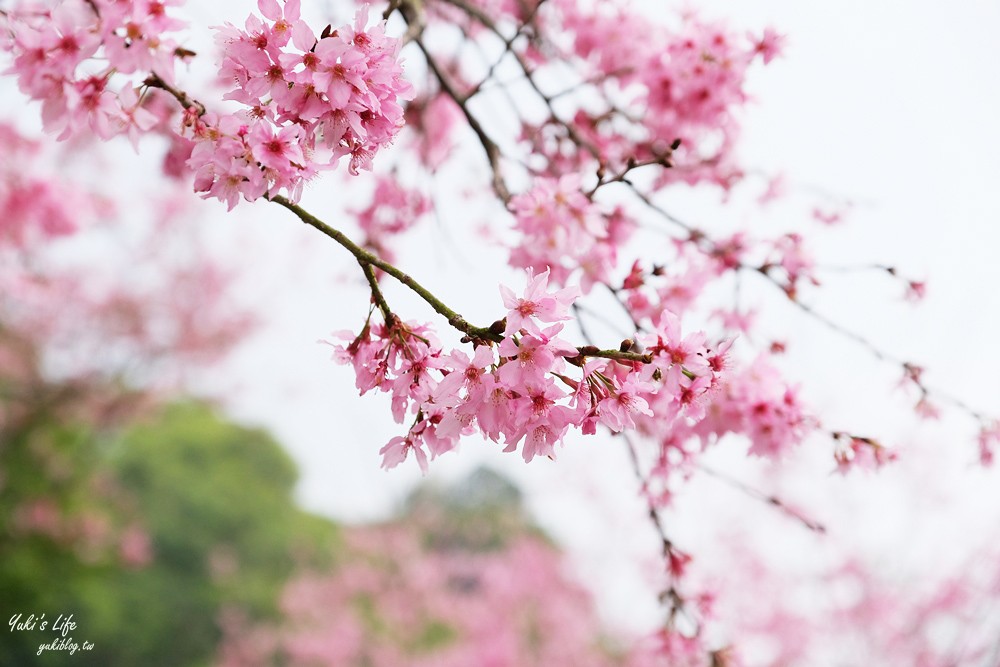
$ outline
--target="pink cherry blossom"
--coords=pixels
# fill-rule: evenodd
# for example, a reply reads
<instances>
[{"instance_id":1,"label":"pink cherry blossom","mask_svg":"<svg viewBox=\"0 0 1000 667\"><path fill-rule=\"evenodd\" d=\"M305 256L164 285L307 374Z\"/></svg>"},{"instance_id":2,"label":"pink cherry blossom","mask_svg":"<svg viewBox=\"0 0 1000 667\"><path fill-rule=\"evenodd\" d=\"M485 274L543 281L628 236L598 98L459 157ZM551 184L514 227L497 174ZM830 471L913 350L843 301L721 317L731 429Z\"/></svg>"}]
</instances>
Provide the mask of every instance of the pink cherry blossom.
<instances>
[{"instance_id":1,"label":"pink cherry blossom","mask_svg":"<svg viewBox=\"0 0 1000 667\"><path fill-rule=\"evenodd\" d=\"M979 460L982 465L987 466L992 465L994 458L994 451L1000 442L1000 422L993 422L992 424L984 425L980 432L978 439L980 450Z\"/></svg>"},{"instance_id":2,"label":"pink cherry blossom","mask_svg":"<svg viewBox=\"0 0 1000 667\"><path fill-rule=\"evenodd\" d=\"M506 286L501 285L500 290L504 305L508 310L505 335L510 335L519 331L523 323L533 318L541 322L552 323L571 319L568 310L579 295L579 290L572 287L562 289L552 293L547 292L549 273L548 269L534 276L529 269L528 282L522 297L518 297Z\"/></svg>"}]
</instances>

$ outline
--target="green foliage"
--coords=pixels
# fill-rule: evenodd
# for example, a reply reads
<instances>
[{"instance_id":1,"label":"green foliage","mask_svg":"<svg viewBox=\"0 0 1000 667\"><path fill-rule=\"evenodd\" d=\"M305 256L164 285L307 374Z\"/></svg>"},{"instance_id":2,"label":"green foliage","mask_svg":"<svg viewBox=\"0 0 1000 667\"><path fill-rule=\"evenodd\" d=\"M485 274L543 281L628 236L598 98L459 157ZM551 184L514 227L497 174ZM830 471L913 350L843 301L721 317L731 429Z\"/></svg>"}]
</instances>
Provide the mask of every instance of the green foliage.
<instances>
[{"instance_id":1,"label":"green foliage","mask_svg":"<svg viewBox=\"0 0 1000 667\"><path fill-rule=\"evenodd\" d=\"M53 420L38 420L0 450L5 478L18 480L0 490L3 517L0 521L0 605L6 622L12 614L74 614L78 625L73 638L95 643L93 651L73 656L57 652L34 656L39 644L54 639L54 632L7 632L0 634L0 664L5 665L205 665L212 659L220 633L217 623L222 608L236 605L252 618L274 617L278 595L287 577L298 566L323 566L337 542L337 531L330 523L300 511L291 498L297 474L293 461L267 433L224 422L203 404L187 403L170 406L155 418L114 438ZM139 523L151 538L152 561L141 567L128 567L111 547L88 554L78 541L18 530L11 520L28 499L54 503L68 524L82 513L102 513L113 537L120 525ZM30 442L45 442L44 450L60 452L69 474L63 478L39 470ZM96 494L94 486L111 490Z\"/></svg>"},{"instance_id":2,"label":"green foliage","mask_svg":"<svg viewBox=\"0 0 1000 667\"><path fill-rule=\"evenodd\" d=\"M293 461L264 431L242 428L217 420L207 408L195 404L171 407L160 422L134 429L126 438L115 465L122 483L135 494L150 531L155 535L154 548L160 562L187 576L209 578L215 561L215 579L228 601L237 601L253 613L267 613L281 583L295 565L296 554L303 558L315 556L322 545L323 524L294 508L292 494L297 475Z\"/></svg>"},{"instance_id":3,"label":"green foliage","mask_svg":"<svg viewBox=\"0 0 1000 667\"><path fill-rule=\"evenodd\" d=\"M411 649L412 653L432 653L454 642L458 637L457 633L450 625L440 620L433 619L426 622Z\"/></svg>"}]
</instances>

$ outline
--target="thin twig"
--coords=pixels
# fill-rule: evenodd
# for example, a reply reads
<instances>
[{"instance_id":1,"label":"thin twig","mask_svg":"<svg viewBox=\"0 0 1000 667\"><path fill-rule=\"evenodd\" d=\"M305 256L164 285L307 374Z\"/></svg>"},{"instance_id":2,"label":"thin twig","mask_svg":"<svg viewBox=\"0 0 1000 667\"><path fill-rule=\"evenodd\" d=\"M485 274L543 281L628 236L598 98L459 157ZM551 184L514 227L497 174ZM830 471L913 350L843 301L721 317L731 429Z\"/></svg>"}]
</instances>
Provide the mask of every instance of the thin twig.
<instances>
[{"instance_id":1,"label":"thin twig","mask_svg":"<svg viewBox=\"0 0 1000 667\"><path fill-rule=\"evenodd\" d=\"M147 87L162 89L174 97L185 110L192 108L197 109L198 115L202 116L206 113L206 109L205 105L189 96L184 92L177 89L165 82L160 76L153 72L145 79L144 83Z\"/></svg>"},{"instance_id":2,"label":"thin twig","mask_svg":"<svg viewBox=\"0 0 1000 667\"><path fill-rule=\"evenodd\" d=\"M585 193L587 197L591 199L602 186L617 182L623 182L631 184L627 179L628 174L634 170L642 167L656 165L669 168L673 166L670 161L671 153L666 154L645 160L639 161L634 158L630 158L625 166L621 171L609 176L605 173L602 167L598 174L598 182L589 192ZM679 146L679 141L674 143Z\"/></svg>"},{"instance_id":3,"label":"thin twig","mask_svg":"<svg viewBox=\"0 0 1000 667\"><path fill-rule=\"evenodd\" d=\"M478 21L481 25L494 34L507 46L507 50L513 55L520 68L524 73L527 81L532 89L542 100L548 108L550 120L565 129L570 140L586 150L597 160L601 159L599 148L581 135L575 126L559 117L555 112L553 105L553 98L542 90L534 78L534 73L524 56L516 50L511 48L507 39L491 18L480 9L462 0L441 0L460 9Z\"/></svg>"},{"instance_id":4,"label":"thin twig","mask_svg":"<svg viewBox=\"0 0 1000 667\"><path fill-rule=\"evenodd\" d=\"M413 40L424 55L429 68L437 79L442 90L446 94L460 107L470 127L477 136L484 150L493 173L492 186L497 195L506 206L512 197L503 177L500 162L502 155L498 145L488 136L478 119L469 109L465 99L458 91L429 51L420 36L415 36Z\"/></svg>"},{"instance_id":5,"label":"thin twig","mask_svg":"<svg viewBox=\"0 0 1000 667\"><path fill-rule=\"evenodd\" d=\"M788 506L779 498L771 494L767 494L737 479L715 470L702 464L697 465L701 471L714 478L725 483L751 497L766 503L776 508L789 517L797 521L810 530L822 534L826 534L826 527L821 523L806 517Z\"/></svg>"},{"instance_id":6,"label":"thin twig","mask_svg":"<svg viewBox=\"0 0 1000 667\"><path fill-rule=\"evenodd\" d=\"M377 267L406 286L417 294L439 314L446 318L449 324L474 340L500 342L503 337L487 328L473 326L460 315L450 308L413 278L392 264L385 261L351 241L346 235L317 218L301 207L282 196L274 196L271 201L289 210L305 223L313 227L332 239L352 253L361 264Z\"/></svg>"}]
</instances>

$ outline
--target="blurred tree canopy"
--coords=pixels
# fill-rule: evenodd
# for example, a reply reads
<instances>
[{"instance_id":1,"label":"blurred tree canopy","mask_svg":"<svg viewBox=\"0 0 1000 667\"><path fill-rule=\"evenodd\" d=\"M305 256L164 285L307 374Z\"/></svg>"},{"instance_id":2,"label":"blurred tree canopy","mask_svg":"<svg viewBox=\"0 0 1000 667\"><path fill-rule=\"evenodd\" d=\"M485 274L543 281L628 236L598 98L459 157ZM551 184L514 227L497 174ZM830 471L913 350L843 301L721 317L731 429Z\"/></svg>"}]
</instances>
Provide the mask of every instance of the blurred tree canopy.
<instances>
[{"instance_id":1,"label":"blurred tree canopy","mask_svg":"<svg viewBox=\"0 0 1000 667\"><path fill-rule=\"evenodd\" d=\"M425 547L432 550L482 552L504 550L513 539L529 535L548 542L547 536L535 526L532 519L524 509L520 490L503 476L487 468L479 468L463 479L449 486L441 487L425 484L414 490L406 500L402 521L420 527L421 539Z\"/></svg>"},{"instance_id":2,"label":"blurred tree canopy","mask_svg":"<svg viewBox=\"0 0 1000 667\"><path fill-rule=\"evenodd\" d=\"M282 617L276 622L252 623L232 617L220 647L218 667L242 667L249 665L376 667L465 667L483 665L510 667L605 667L629 664L617 641L602 628L588 591L564 570L563 554L535 524L523 506L520 491L505 478L487 469L479 469L460 482L442 487L425 483L408 498L400 514L386 522L344 529L342 551L334 568L296 573L281 594Z\"/></svg>"},{"instance_id":3,"label":"blurred tree canopy","mask_svg":"<svg viewBox=\"0 0 1000 667\"><path fill-rule=\"evenodd\" d=\"M59 614L75 616L74 641L95 643L86 656L57 651L36 655L40 644L55 640L57 633L39 630L1 633L0 665L75 664L175 666L209 664L220 636L218 620L224 608L235 607L251 618L265 619L277 614L276 599L287 577L299 566L321 566L335 549L339 532L332 523L299 510L291 498L297 474L293 461L267 433L227 423L206 405L190 402L171 405L125 429L98 428L77 411L42 409L45 403L37 403L30 419L5 420L0 455L3 483L0 487L0 591L5 622L15 615L45 614L51 626Z\"/></svg>"}]
</instances>

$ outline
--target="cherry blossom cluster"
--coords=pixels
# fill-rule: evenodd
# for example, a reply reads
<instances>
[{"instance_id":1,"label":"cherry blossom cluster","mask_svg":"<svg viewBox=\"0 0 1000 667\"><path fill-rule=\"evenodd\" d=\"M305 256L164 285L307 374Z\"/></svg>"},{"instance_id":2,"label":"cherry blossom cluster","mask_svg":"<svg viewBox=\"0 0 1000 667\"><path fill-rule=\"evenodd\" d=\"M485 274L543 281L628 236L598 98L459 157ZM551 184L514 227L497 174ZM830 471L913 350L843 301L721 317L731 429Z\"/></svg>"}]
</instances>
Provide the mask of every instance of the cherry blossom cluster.
<instances>
[{"instance_id":1,"label":"cherry blossom cluster","mask_svg":"<svg viewBox=\"0 0 1000 667\"><path fill-rule=\"evenodd\" d=\"M677 168L661 172L658 185L681 181L691 184L708 181L728 188L743 172L730 155L739 130L734 110L746 102L745 81L748 67L759 57L766 64L781 52L783 38L769 29L760 38L739 36L723 26L699 21L692 13L685 16L679 30L653 23L623 2L600 3L588 12L572 0L559 2L566 33L572 40L571 50L586 62L590 73L584 78L597 81L610 100L622 100L629 113L611 113L603 117L579 113L575 119L590 148L597 148L604 161L619 162L628 157L639 159L670 156ZM618 115L626 124L611 122Z\"/></svg>"},{"instance_id":2,"label":"cherry blossom cluster","mask_svg":"<svg viewBox=\"0 0 1000 667\"><path fill-rule=\"evenodd\" d=\"M515 229L521 234L511 253L510 265L540 272L548 270L553 281L565 285L578 269L582 291L588 292L593 285L610 282L610 274L617 264L618 248L628 240L636 224L619 208L606 215L582 190L582 180L580 174L569 174L558 179L539 177L530 190L511 199L510 207L515 217Z\"/></svg>"},{"instance_id":3,"label":"cherry blossom cluster","mask_svg":"<svg viewBox=\"0 0 1000 667\"><path fill-rule=\"evenodd\" d=\"M431 201L418 190L406 187L395 177L378 174L370 204L363 209L351 211L358 225L364 234L364 246L372 250L380 257L390 262L394 259L389 240L409 229L431 210Z\"/></svg>"},{"instance_id":4,"label":"cherry blossom cluster","mask_svg":"<svg viewBox=\"0 0 1000 667\"><path fill-rule=\"evenodd\" d=\"M805 244L803 237L796 233L790 233L773 240L771 258L762 265L762 269L772 275L779 283L790 298L795 298L798 293L798 286L803 279L814 285L818 285L820 281L814 276L815 263Z\"/></svg>"},{"instance_id":5,"label":"cherry blossom cluster","mask_svg":"<svg viewBox=\"0 0 1000 667\"><path fill-rule=\"evenodd\" d=\"M637 336L649 351L659 351L676 362L664 379L665 386L673 388L677 401L663 401L663 392L653 396L649 404L654 416L642 415L635 420L637 432L654 440L659 445L646 455L636 454L647 462L642 491L652 507L665 507L671 503L678 484L695 473L704 450L730 434L748 441L748 452L753 455L780 461L818 427L818 422L807 410L798 396L798 389L789 385L764 355L748 366L734 367L729 357L733 339L725 340L711 352L703 353L706 347L704 334L694 332L682 338L676 316L666 315L655 333ZM689 377L684 371L701 366L710 372ZM664 419L663 415L675 415L682 406L686 419Z\"/></svg>"},{"instance_id":6,"label":"cherry blossom cluster","mask_svg":"<svg viewBox=\"0 0 1000 667\"><path fill-rule=\"evenodd\" d=\"M158 183L156 192L146 193L154 217L135 213L125 216L113 205L110 192L71 172L72 144L48 144L26 135L12 125L0 121L0 150L11 160L0 165L0 275L0 328L16 339L24 338L41 351L46 367L59 368L60 378L90 382L92 378L117 373L126 375L129 364L148 372L137 384L174 382L185 361L204 363L215 358L253 327L251 315L234 300L234 284L237 274L232 265L221 260L191 231L178 223L190 219L190 211L181 204L186 185ZM12 363L0 349L0 375L27 364L32 355L20 352L26 359ZM94 405L115 400L91 387L86 396ZM95 255L103 258L98 266L89 261Z\"/></svg>"},{"instance_id":7,"label":"cherry blossom cluster","mask_svg":"<svg viewBox=\"0 0 1000 667\"><path fill-rule=\"evenodd\" d=\"M382 22L368 27L367 10L360 10L353 24L325 31L318 37L300 17L299 0L261 0L257 3L263 18L251 14L242 30L228 24L218 29L217 40L224 53L219 75L234 86L223 98L244 104L243 110L232 114L211 112L175 86L174 61L194 56L170 35L184 25L167 12L181 0L145 1L67 0L56 3L19 2L2 16L8 31L0 45L14 57L8 73L14 74L23 93L42 102L42 117L46 130L64 139L90 132L104 140L123 133L136 145L140 136L155 131L167 134L177 149L173 164L181 157L196 175L195 190L225 201L231 210L241 197L250 200L283 192L296 201L306 181L347 156L351 173L370 168L376 151L392 142L404 121L400 100L409 98L411 90L398 60L399 40L386 36ZM178 142L176 129L164 126L170 110L148 103L150 88L167 90L184 108L181 131L196 144Z\"/></svg>"},{"instance_id":8,"label":"cherry blossom cluster","mask_svg":"<svg viewBox=\"0 0 1000 667\"><path fill-rule=\"evenodd\" d=\"M43 176L44 171L41 167L44 157L41 144L24 136L9 124L0 121L0 151L6 157L0 165L0 209L5 213L0 220L0 251L6 247L25 248L58 237L73 234L81 223L92 217L101 207L99 198L67 183L57 183Z\"/></svg>"},{"instance_id":9,"label":"cherry blossom cluster","mask_svg":"<svg viewBox=\"0 0 1000 667\"><path fill-rule=\"evenodd\" d=\"M537 456L555 457L555 448L573 428L592 435L600 424L615 432L635 428L640 418L656 424L657 429L668 430L673 422L701 416L701 397L718 385L718 372L725 364L726 349L708 350L704 336L696 333L681 339L679 321L667 314L656 333L638 340L647 354L606 352L591 347L577 348L560 337L569 308L580 294L575 287L548 292L548 272L531 277L522 297L502 286L501 291L506 313L499 342L480 340L471 359L459 349L445 354L427 327L392 318L387 322L367 324L358 336L349 332L338 335L348 344L336 346L336 360L353 365L361 394L376 389L392 394L392 414L399 424L411 413L414 419L406 435L394 437L381 451L384 467L394 467L413 452L421 467L426 469L428 452L433 458L456 447L461 436L477 432L495 442L503 440L507 453L519 448L526 462Z\"/></svg>"},{"instance_id":10,"label":"cherry blossom cluster","mask_svg":"<svg viewBox=\"0 0 1000 667\"><path fill-rule=\"evenodd\" d=\"M657 323L655 334L638 333L635 340L645 351L662 351L675 362L664 381L668 390L649 397L652 417L640 414L626 425L661 443L644 489L656 506L669 503L676 474L689 476L704 446L731 433L747 437L751 454L779 459L819 425L799 401L797 388L789 385L763 355L749 366L728 371L721 382L698 373L685 384L679 368L693 371L706 364L714 374L723 370L732 340L724 341L715 355L706 355L706 339L702 333L682 338L676 313L690 311L704 289L721 275L747 262L751 243L743 232L717 241L676 242L676 258L667 267L645 266L637 259L616 292L638 328L643 321ZM576 174L554 179L540 178L533 189L512 199L510 207L523 238L513 251L510 263L538 270L553 268L553 280L563 282L578 268L583 285L611 284L609 274L617 265L617 249L626 241L635 224L617 208L614 215L601 216L599 206L581 190L581 179ZM801 236L790 234L762 247L768 253L762 267L792 296L799 278L807 277L813 283L811 258L801 249ZM730 316L728 330L749 326L743 319ZM678 406L684 406L686 420L674 420ZM868 449L848 460L865 461ZM888 453L881 450L881 460L890 460ZM837 458L838 467L844 468L842 457Z\"/></svg>"},{"instance_id":11,"label":"cherry blossom cluster","mask_svg":"<svg viewBox=\"0 0 1000 667\"><path fill-rule=\"evenodd\" d=\"M801 284L816 286L821 284L816 275L816 263L802 236L795 233L784 234L773 239L755 239L744 232L738 232L727 237L712 239L693 229L687 238L676 239L662 263L650 264L648 259L636 259L619 287L619 296L635 320L654 319L664 310L682 314L694 308L705 290L720 278L743 269L751 269L763 276L792 300L798 300ZM752 328L754 314L749 311L741 312L737 309L729 311L718 310L716 314L727 330L747 332Z\"/></svg>"},{"instance_id":12,"label":"cherry blossom cluster","mask_svg":"<svg viewBox=\"0 0 1000 667\"><path fill-rule=\"evenodd\" d=\"M793 665L852 664L862 655L865 663L896 667L994 664L998 616L983 613L1000 591L995 540L986 538L959 561L938 557L933 568L914 571L905 557L893 559L891 568L885 567L885 555L867 557L826 543L813 553L824 553L806 569L773 565L773 551L746 547L752 541L746 529L741 534L720 536L740 567L714 572L716 617L725 620L738 665ZM955 544L949 544L937 554L955 556ZM822 594L830 590L851 592L843 595ZM808 606L801 603L803 594L812 601Z\"/></svg>"},{"instance_id":13,"label":"cherry blossom cluster","mask_svg":"<svg viewBox=\"0 0 1000 667\"><path fill-rule=\"evenodd\" d=\"M416 97L407 104L404 115L405 127L409 129L408 135L408 145L412 146L421 163L432 172L436 171L450 156L455 145L454 131L458 126L462 113L456 103L448 95L438 94Z\"/></svg>"},{"instance_id":14,"label":"cherry blossom cluster","mask_svg":"<svg viewBox=\"0 0 1000 667\"><path fill-rule=\"evenodd\" d=\"M61 2L32 2L23 0L4 13L7 34L0 43L13 57L13 63L6 73L15 75L22 93L42 103L42 119L46 130L64 139L90 132L105 140L120 134L128 134L133 140L156 125L158 119L143 107L139 85L150 73L167 83L174 81L174 60L191 55L169 35L184 25L167 12L181 0L132 1L100 0L65 0Z\"/></svg>"},{"instance_id":15,"label":"cherry blossom cluster","mask_svg":"<svg viewBox=\"0 0 1000 667\"><path fill-rule=\"evenodd\" d=\"M661 265L648 265L642 260L636 260L621 286L620 295L634 320L654 320L664 309L681 315L691 310L707 285L720 274L720 266L713 260L706 257L688 244L678 244L668 268Z\"/></svg>"},{"instance_id":16,"label":"cherry blossom cluster","mask_svg":"<svg viewBox=\"0 0 1000 667\"><path fill-rule=\"evenodd\" d=\"M721 437L730 432L745 434L750 441L749 454L777 459L785 455L818 425L805 410L798 395L798 388L788 386L781 373L761 355L750 365L740 371L727 374L722 391L713 394L713 400L706 410L704 419L693 429L704 441Z\"/></svg>"},{"instance_id":17,"label":"cherry blossom cluster","mask_svg":"<svg viewBox=\"0 0 1000 667\"><path fill-rule=\"evenodd\" d=\"M666 26L624 1L589 3L576 0L556 0L546 3L452 0L428 3L431 25L459 24L466 38L482 43L499 36L549 113L539 121L537 115L521 111L520 99L511 103L521 117L518 138L530 170L553 177L600 168L624 166L631 160L657 162L677 168L659 173L657 187L671 183L710 182L729 188L745 174L731 153L739 133L737 109L747 101L746 76L750 65L759 60L766 64L781 52L783 38L770 28L761 35L739 35L721 25L699 20L692 12L685 13L678 26ZM482 83L469 86L478 94ZM493 73L502 57L489 68ZM582 92L572 99L567 93Z\"/></svg>"},{"instance_id":18,"label":"cherry blossom cluster","mask_svg":"<svg viewBox=\"0 0 1000 667\"><path fill-rule=\"evenodd\" d=\"M334 167L341 158L349 155L349 171L356 175L359 169L370 169L375 152L392 142L403 123L403 109L398 100L410 97L411 85L403 78L398 56L399 40L386 36L381 22L369 28L366 9L359 11L352 25L326 30L318 37L300 17L300 0L287 0L283 6L276 0L259 0L258 6L264 18L251 14L242 30L228 23L218 30L217 41L224 52L220 76L235 86L224 97L247 106L242 113L220 116L191 114L188 121L197 143L188 164L197 173L195 189L222 200L232 209L242 196L249 201L283 191L296 202L305 183L320 170Z\"/></svg>"},{"instance_id":19,"label":"cherry blossom cluster","mask_svg":"<svg viewBox=\"0 0 1000 667\"><path fill-rule=\"evenodd\" d=\"M344 528L348 552L340 567L328 572L298 573L281 592L281 620L253 621L229 609L220 622L224 635L215 664L223 667L280 662L290 667L365 664L375 667L468 667L472 665L545 665L549 667L604 667L612 660L610 648L600 646L601 628L589 592L566 576L562 554L535 535L503 535L499 548L435 548L434 534L423 526L418 516L410 516L382 527Z\"/></svg>"},{"instance_id":20,"label":"cherry blossom cluster","mask_svg":"<svg viewBox=\"0 0 1000 667\"><path fill-rule=\"evenodd\" d=\"M875 470L897 459L897 454L887 449L876 441L868 437L860 436L854 436L836 431L833 436L837 444L834 456L839 472L845 474L852 469L860 469Z\"/></svg>"}]
</instances>

